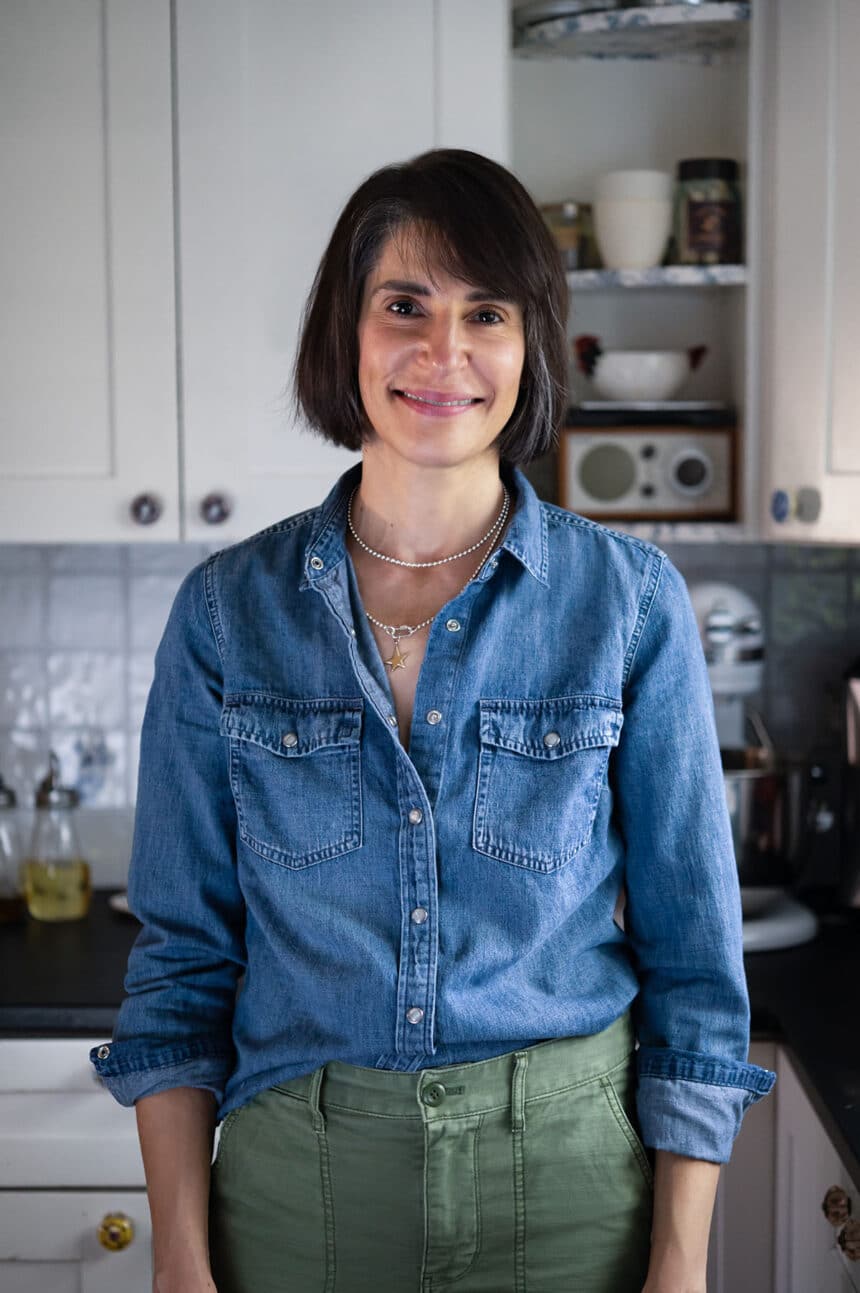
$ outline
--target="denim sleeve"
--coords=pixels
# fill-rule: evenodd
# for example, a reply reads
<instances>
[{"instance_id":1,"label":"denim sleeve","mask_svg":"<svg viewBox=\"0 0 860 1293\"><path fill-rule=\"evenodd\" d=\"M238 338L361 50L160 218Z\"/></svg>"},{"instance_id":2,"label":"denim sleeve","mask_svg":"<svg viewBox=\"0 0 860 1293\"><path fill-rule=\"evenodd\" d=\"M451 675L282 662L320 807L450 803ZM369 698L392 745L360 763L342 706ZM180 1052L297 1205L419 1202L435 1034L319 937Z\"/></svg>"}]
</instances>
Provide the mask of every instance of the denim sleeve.
<instances>
[{"instance_id":1,"label":"denim sleeve","mask_svg":"<svg viewBox=\"0 0 860 1293\"><path fill-rule=\"evenodd\" d=\"M695 1158L727 1163L746 1109L771 1090L777 1074L748 1062L750 1009L743 959L740 889L709 678L695 615L683 577L664 553L657 552L650 566L631 643L623 696L624 723L614 758L613 793L626 851L624 928L632 947L641 988L631 1007L637 1038L637 1109L644 1144Z\"/></svg>"},{"instance_id":2,"label":"denim sleeve","mask_svg":"<svg viewBox=\"0 0 860 1293\"><path fill-rule=\"evenodd\" d=\"M211 582L214 556L186 574L177 592L156 654L154 674L142 725L136 809L128 885L129 907L142 923L128 960L125 990L112 1041L89 1051L96 1072L120 1104L130 1106L139 1098L173 1086L208 1087L222 1103L224 1087L235 1062L231 1025L237 983L245 964L243 901L237 881L235 854L236 824L225 742L219 734L222 676Z\"/></svg>"}]
</instances>

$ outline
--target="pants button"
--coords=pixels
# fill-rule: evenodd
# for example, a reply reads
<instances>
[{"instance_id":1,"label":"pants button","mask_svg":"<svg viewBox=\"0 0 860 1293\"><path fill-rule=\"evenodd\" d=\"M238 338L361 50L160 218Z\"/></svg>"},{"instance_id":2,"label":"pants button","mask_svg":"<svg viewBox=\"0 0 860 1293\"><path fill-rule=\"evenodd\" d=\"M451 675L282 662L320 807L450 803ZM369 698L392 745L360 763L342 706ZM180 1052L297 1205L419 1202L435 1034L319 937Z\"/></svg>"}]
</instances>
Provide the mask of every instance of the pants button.
<instances>
[{"instance_id":1,"label":"pants button","mask_svg":"<svg viewBox=\"0 0 860 1293\"><path fill-rule=\"evenodd\" d=\"M440 1104L444 1100L446 1093L444 1085L441 1082L435 1081L428 1084L424 1089L422 1093L422 1099L425 1104L432 1105Z\"/></svg>"}]
</instances>

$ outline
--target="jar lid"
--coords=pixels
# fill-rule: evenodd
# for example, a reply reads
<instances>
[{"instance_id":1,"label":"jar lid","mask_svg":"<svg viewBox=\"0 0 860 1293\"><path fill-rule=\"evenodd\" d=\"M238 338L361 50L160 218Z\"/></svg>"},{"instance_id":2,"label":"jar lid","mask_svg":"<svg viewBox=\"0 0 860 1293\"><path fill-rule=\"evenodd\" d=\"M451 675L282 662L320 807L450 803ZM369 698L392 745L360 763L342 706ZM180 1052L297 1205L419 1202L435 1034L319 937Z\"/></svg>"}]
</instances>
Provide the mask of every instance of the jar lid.
<instances>
[{"instance_id":1,"label":"jar lid","mask_svg":"<svg viewBox=\"0 0 860 1293\"><path fill-rule=\"evenodd\" d=\"M35 807L40 808L73 808L78 805L80 797L78 791L73 787L64 786L60 784L60 772L58 759L54 751L50 751L49 756L50 771L38 785L35 797Z\"/></svg>"},{"instance_id":2,"label":"jar lid","mask_svg":"<svg viewBox=\"0 0 860 1293\"><path fill-rule=\"evenodd\" d=\"M720 178L728 180L737 180L739 169L738 163L735 159L719 158L701 158L699 159L685 159L678 162L677 167L678 180L684 180L702 178Z\"/></svg>"},{"instance_id":3,"label":"jar lid","mask_svg":"<svg viewBox=\"0 0 860 1293\"><path fill-rule=\"evenodd\" d=\"M2 775L0 775L0 810L15 808L17 805L17 799L14 789L6 784L3 779Z\"/></svg>"}]
</instances>

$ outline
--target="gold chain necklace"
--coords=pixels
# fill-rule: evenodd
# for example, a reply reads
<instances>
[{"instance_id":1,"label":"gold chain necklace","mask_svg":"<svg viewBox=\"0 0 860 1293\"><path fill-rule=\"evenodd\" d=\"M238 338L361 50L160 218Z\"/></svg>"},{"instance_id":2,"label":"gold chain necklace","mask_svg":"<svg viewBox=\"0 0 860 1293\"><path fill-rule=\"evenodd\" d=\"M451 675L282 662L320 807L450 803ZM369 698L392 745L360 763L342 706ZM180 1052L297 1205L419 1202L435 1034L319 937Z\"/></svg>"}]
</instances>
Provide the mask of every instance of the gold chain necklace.
<instances>
[{"instance_id":1,"label":"gold chain necklace","mask_svg":"<svg viewBox=\"0 0 860 1293\"><path fill-rule=\"evenodd\" d=\"M509 494L503 482L503 504L498 518L484 537L469 547L451 556L429 562L409 562L400 560L375 551L360 538L352 523L352 502L358 486L352 492L349 499L347 513L348 526L353 537L360 546L372 556L397 565L414 568L436 566L455 560L477 549L489 540L493 543L496 535L503 526L509 507ZM405 668L409 655L400 652L399 643L401 639L412 635L432 621L435 614L416 625L390 625L382 622L366 611L366 617L393 639L394 645L391 657L383 662L389 669ZM482 567L484 559L483 555L478 565L463 587L468 585Z\"/></svg>"}]
</instances>

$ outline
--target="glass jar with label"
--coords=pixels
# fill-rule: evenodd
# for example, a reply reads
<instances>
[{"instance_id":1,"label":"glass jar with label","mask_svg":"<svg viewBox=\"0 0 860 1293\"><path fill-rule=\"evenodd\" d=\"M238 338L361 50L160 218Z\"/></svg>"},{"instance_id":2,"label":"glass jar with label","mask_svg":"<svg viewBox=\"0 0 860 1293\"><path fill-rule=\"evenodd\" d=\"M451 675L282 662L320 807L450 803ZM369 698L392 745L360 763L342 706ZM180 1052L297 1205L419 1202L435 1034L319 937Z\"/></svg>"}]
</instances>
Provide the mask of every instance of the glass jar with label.
<instances>
[{"instance_id":1,"label":"glass jar with label","mask_svg":"<svg viewBox=\"0 0 860 1293\"><path fill-rule=\"evenodd\" d=\"M21 870L21 854L20 839L17 821L17 800L14 790L0 777L0 925L26 921L27 913Z\"/></svg>"},{"instance_id":2,"label":"glass jar with label","mask_svg":"<svg viewBox=\"0 0 860 1293\"><path fill-rule=\"evenodd\" d=\"M738 264L742 263L742 205L738 181L739 167L735 160L724 158L684 159L678 163L675 208L674 233L677 263L692 265Z\"/></svg>"},{"instance_id":3,"label":"glass jar with label","mask_svg":"<svg viewBox=\"0 0 860 1293\"><path fill-rule=\"evenodd\" d=\"M91 898L90 867L81 854L73 814L79 802L78 790L60 784L59 764L56 754L50 751L50 771L38 787L35 798L36 813L31 845L23 867L27 906L31 916L42 921L66 921L80 919L87 915Z\"/></svg>"}]
</instances>

